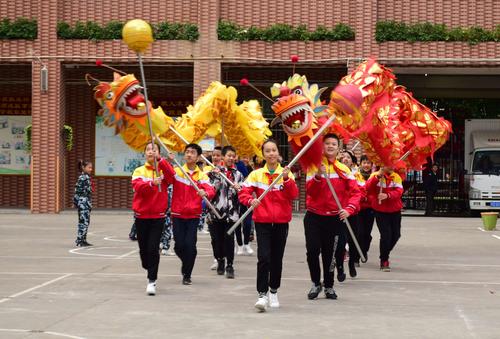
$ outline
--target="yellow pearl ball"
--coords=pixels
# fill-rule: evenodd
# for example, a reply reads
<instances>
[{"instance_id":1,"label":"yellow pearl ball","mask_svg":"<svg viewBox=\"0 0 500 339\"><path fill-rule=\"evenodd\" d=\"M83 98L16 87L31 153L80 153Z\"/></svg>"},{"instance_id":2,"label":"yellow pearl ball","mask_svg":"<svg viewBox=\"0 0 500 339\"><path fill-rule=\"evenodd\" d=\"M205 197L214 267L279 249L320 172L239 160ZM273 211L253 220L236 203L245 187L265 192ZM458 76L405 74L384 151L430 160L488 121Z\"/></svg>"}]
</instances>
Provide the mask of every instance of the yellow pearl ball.
<instances>
[{"instance_id":1,"label":"yellow pearl ball","mask_svg":"<svg viewBox=\"0 0 500 339\"><path fill-rule=\"evenodd\" d=\"M124 26L122 32L122 36L124 41L128 46L132 50L138 53L141 53L145 51L153 41L153 35L151 26L145 21L140 19L135 19L127 22Z\"/></svg>"},{"instance_id":2,"label":"yellow pearl ball","mask_svg":"<svg viewBox=\"0 0 500 339\"><path fill-rule=\"evenodd\" d=\"M141 102L137 104L137 108L140 109L146 108L145 107L145 103Z\"/></svg>"}]
</instances>

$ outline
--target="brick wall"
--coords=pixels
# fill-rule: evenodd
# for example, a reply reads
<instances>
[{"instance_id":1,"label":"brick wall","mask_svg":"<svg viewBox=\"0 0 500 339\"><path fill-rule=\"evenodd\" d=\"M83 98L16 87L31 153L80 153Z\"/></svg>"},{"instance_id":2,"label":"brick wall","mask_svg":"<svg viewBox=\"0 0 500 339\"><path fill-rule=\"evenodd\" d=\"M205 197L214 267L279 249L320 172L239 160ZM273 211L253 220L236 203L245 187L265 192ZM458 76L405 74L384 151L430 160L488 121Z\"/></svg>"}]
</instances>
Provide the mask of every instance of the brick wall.
<instances>
[{"instance_id":1,"label":"brick wall","mask_svg":"<svg viewBox=\"0 0 500 339\"><path fill-rule=\"evenodd\" d=\"M125 1L116 1L86 0L84 1L61 1L60 9L58 12L58 19L73 23L77 21L95 21L102 24L113 20L126 21L137 18L142 18L154 23L163 21L176 22L197 23L199 14L198 7L198 1L157 0L144 0L136 3Z\"/></svg>"},{"instance_id":2,"label":"brick wall","mask_svg":"<svg viewBox=\"0 0 500 339\"><path fill-rule=\"evenodd\" d=\"M38 0L24 0L20 1L4 0L0 0L0 13L1 18L10 18L12 21L19 17L32 18L38 17Z\"/></svg>"}]
</instances>

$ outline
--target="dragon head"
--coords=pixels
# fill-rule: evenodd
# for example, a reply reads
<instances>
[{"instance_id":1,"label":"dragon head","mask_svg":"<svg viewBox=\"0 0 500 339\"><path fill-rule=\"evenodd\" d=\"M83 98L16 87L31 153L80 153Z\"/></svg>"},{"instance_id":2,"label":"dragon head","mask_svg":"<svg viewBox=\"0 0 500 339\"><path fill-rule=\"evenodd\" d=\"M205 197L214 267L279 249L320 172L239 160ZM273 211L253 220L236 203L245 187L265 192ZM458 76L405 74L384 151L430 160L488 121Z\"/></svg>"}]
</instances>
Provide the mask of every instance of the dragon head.
<instances>
[{"instance_id":1,"label":"dragon head","mask_svg":"<svg viewBox=\"0 0 500 339\"><path fill-rule=\"evenodd\" d=\"M316 114L328 108L321 103L320 96L326 88L319 89L316 84L309 86L307 78L298 74L295 74L282 84L275 83L271 88L271 95L278 98L276 102L272 105L272 109L277 117L272 121L271 126L281 122L284 130L287 133L289 141L293 140L297 145L301 144L300 139L305 136L312 137L317 126Z\"/></svg>"},{"instance_id":2,"label":"dragon head","mask_svg":"<svg viewBox=\"0 0 500 339\"><path fill-rule=\"evenodd\" d=\"M102 108L98 113L104 117L105 126L115 127L115 132L120 133L132 121L136 121L144 125L146 124L146 114L145 98L141 92L142 88L133 74L122 75L114 72L114 81L110 83L104 82L100 82L94 89L94 97Z\"/></svg>"}]
</instances>

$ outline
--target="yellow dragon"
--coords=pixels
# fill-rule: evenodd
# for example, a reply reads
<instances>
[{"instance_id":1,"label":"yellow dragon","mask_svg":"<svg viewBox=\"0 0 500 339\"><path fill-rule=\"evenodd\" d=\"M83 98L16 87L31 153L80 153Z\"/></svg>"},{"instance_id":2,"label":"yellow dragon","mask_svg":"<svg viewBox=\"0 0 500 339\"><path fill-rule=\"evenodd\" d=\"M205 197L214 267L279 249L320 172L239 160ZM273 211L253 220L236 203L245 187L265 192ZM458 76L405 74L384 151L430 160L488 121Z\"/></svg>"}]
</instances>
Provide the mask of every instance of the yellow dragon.
<instances>
[{"instance_id":1,"label":"yellow dragon","mask_svg":"<svg viewBox=\"0 0 500 339\"><path fill-rule=\"evenodd\" d=\"M172 127L189 142L198 142L207 136L213 137L217 140L221 140L222 126L220 121L224 121L224 138L237 149L239 156L261 156L261 145L266 138L271 135L268 125L262 114L261 108L257 100L246 101L239 105L236 103L237 93L235 88L226 86L217 81L212 83L194 104L187 107L187 112L175 120L164 113L161 107L153 108L151 102L146 103L149 105L153 131L170 150L179 152L183 151L185 144L171 129ZM150 138L145 101L139 81L131 74L121 75L115 71L113 82L102 82L87 74L86 78L99 82L94 88L94 97L101 107L99 113L103 118L106 126L114 128L128 146L138 151L142 151Z\"/></svg>"}]
</instances>

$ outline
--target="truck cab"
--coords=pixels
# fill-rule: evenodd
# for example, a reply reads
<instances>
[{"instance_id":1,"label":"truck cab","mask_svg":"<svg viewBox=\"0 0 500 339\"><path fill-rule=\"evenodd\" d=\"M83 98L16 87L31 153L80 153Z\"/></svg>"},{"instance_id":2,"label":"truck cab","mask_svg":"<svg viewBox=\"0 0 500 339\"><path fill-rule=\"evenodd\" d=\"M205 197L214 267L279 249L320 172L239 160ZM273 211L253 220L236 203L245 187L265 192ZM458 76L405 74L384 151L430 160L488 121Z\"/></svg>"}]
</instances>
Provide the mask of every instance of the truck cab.
<instances>
[{"instance_id":1,"label":"truck cab","mask_svg":"<svg viewBox=\"0 0 500 339\"><path fill-rule=\"evenodd\" d=\"M465 177L466 191L468 194L469 207L471 211L500 210L500 120L494 119L486 119L484 120L467 120L465 126Z\"/></svg>"}]
</instances>

